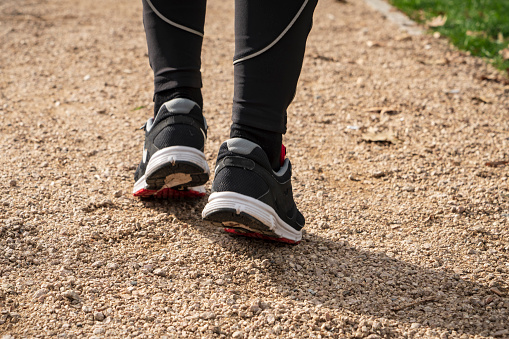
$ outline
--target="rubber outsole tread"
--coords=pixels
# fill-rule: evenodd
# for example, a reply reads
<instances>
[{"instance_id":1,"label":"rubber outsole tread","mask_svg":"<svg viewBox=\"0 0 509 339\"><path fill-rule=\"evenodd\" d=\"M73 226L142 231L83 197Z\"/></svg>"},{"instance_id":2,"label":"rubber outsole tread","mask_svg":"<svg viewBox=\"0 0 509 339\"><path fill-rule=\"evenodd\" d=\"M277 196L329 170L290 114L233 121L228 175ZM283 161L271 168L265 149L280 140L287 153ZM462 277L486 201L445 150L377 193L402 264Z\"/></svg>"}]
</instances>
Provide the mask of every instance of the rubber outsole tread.
<instances>
[{"instance_id":1,"label":"rubber outsole tread","mask_svg":"<svg viewBox=\"0 0 509 339\"><path fill-rule=\"evenodd\" d=\"M234 209L230 210L223 210L211 213L204 218L206 220L212 222L212 224L218 227L224 228L225 231L229 233L242 236L274 241L292 244L297 244L301 241L296 241L278 236L269 227L262 223L252 216L246 213L242 212L238 215ZM231 225L235 223L235 227Z\"/></svg>"},{"instance_id":2,"label":"rubber outsole tread","mask_svg":"<svg viewBox=\"0 0 509 339\"><path fill-rule=\"evenodd\" d=\"M134 197L147 198L170 199L187 199L200 198L206 195L206 193L199 192L191 190L180 190L169 188L165 188L159 191L156 190L142 189L134 193Z\"/></svg>"},{"instance_id":3,"label":"rubber outsole tread","mask_svg":"<svg viewBox=\"0 0 509 339\"><path fill-rule=\"evenodd\" d=\"M149 176L145 179L147 184L147 189L159 191L164 187L166 179L170 176L174 174L190 174L192 180L184 185L180 186L187 187L194 187L199 186L204 184L208 181L209 177L209 173L204 173L204 169L192 163L184 162L177 162L174 164L167 164L155 171Z\"/></svg>"}]
</instances>

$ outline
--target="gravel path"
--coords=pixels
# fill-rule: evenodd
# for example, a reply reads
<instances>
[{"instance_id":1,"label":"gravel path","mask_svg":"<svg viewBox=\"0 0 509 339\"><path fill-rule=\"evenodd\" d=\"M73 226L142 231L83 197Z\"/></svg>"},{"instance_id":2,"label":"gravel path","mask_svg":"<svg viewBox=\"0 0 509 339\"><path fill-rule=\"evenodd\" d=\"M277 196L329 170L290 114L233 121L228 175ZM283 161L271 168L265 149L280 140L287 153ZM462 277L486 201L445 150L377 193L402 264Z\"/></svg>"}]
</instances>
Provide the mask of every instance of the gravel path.
<instances>
[{"instance_id":1,"label":"gravel path","mask_svg":"<svg viewBox=\"0 0 509 339\"><path fill-rule=\"evenodd\" d=\"M138 201L131 196L134 169L141 156L143 133L137 130L151 114L152 77L147 58L139 1L34 0L0 1L0 179L0 334L5 338L45 337L74 338L130 337L313 338L450 338L509 337L509 165L492 162L509 160L509 83L483 62L455 50L439 37L406 35L362 2L321 0L317 9L298 92L289 112L289 132L284 139L295 169L294 188L296 199L308 221L303 242L295 247L232 237L200 220L205 199L172 202ZM212 168L219 145L228 135L232 93L233 1L209 1L203 62L205 111L210 127L206 154Z\"/></svg>"}]
</instances>

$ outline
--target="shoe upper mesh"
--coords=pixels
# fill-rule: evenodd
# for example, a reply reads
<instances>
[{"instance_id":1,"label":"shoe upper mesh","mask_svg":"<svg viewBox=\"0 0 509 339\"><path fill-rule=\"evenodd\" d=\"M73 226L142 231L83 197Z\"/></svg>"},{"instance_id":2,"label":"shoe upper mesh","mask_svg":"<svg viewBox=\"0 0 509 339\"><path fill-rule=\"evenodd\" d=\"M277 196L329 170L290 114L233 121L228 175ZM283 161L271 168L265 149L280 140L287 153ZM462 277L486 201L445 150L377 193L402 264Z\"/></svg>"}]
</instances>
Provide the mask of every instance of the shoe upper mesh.
<instances>
[{"instance_id":1,"label":"shoe upper mesh","mask_svg":"<svg viewBox=\"0 0 509 339\"><path fill-rule=\"evenodd\" d=\"M218 173L216 174L213 185L213 192L221 192L230 191L235 192L252 197L257 199L267 193L269 188L262 178L259 177L256 173L239 168L233 167L228 167L223 169Z\"/></svg>"},{"instance_id":2,"label":"shoe upper mesh","mask_svg":"<svg viewBox=\"0 0 509 339\"><path fill-rule=\"evenodd\" d=\"M187 146L202 150L204 146L204 139L203 135L200 130L195 127L189 125L179 124L170 125L160 131L154 139L154 145L159 149L178 145L179 146Z\"/></svg>"},{"instance_id":3,"label":"shoe upper mesh","mask_svg":"<svg viewBox=\"0 0 509 339\"><path fill-rule=\"evenodd\" d=\"M231 191L252 197L261 201L271 206L282 219L296 229L300 229L305 223L305 219L302 214L298 211L294 201L291 186L291 163L287 161L288 167L284 166L279 173L275 174L263 150L259 147L254 148L249 154L238 154L229 150L226 142L221 145L217 160L217 164L227 157L230 159L234 159L238 157L249 159L258 164L258 169L249 170L242 167L244 164L239 161L234 165L224 161L215 176L212 188L213 192L220 192ZM271 190L267 181L272 185L271 179L279 182ZM286 190L288 194L281 193Z\"/></svg>"}]
</instances>

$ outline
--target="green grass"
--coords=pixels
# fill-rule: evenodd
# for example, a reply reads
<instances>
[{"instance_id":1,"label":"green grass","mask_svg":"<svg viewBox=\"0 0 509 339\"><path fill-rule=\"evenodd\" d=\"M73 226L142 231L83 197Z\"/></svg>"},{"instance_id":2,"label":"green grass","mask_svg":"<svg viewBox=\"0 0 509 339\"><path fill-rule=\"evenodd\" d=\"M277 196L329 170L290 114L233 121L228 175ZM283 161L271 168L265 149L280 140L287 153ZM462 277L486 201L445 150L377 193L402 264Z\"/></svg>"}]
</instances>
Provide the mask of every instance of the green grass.
<instances>
[{"instance_id":1,"label":"green grass","mask_svg":"<svg viewBox=\"0 0 509 339\"><path fill-rule=\"evenodd\" d=\"M460 49L468 51L475 56L486 58L496 67L509 72L509 60L504 60L498 51L508 47L509 39L509 0L388 0L414 20L421 23L425 22L439 15L447 15L447 21L443 26L432 29L449 38L452 43Z\"/></svg>"},{"instance_id":2,"label":"green grass","mask_svg":"<svg viewBox=\"0 0 509 339\"><path fill-rule=\"evenodd\" d=\"M142 105L144 106L139 106L134 108L134 109L131 110L134 111L140 110L146 107L147 106Z\"/></svg>"}]
</instances>

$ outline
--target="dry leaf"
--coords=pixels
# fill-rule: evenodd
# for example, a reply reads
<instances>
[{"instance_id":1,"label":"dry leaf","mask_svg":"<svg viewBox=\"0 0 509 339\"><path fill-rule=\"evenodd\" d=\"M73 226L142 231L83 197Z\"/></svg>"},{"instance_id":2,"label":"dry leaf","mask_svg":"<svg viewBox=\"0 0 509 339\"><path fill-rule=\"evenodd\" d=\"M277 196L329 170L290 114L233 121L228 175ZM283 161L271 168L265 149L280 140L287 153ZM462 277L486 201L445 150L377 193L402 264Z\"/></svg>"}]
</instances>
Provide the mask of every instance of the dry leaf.
<instances>
[{"instance_id":1,"label":"dry leaf","mask_svg":"<svg viewBox=\"0 0 509 339\"><path fill-rule=\"evenodd\" d=\"M368 47L381 47L382 45L380 43L371 41L367 41L366 43Z\"/></svg>"},{"instance_id":2,"label":"dry leaf","mask_svg":"<svg viewBox=\"0 0 509 339\"><path fill-rule=\"evenodd\" d=\"M478 101L489 104L491 103L491 101L482 96L474 96L476 97L472 97L472 100Z\"/></svg>"},{"instance_id":3,"label":"dry leaf","mask_svg":"<svg viewBox=\"0 0 509 339\"><path fill-rule=\"evenodd\" d=\"M436 60L435 59L434 64L439 65L444 65L449 64L449 60L445 58L443 58L441 59Z\"/></svg>"},{"instance_id":4,"label":"dry leaf","mask_svg":"<svg viewBox=\"0 0 509 339\"><path fill-rule=\"evenodd\" d=\"M362 135L361 137L363 141L374 142L387 142L395 144L399 142L401 141L397 138L397 134L390 130L383 131L379 132L375 132L373 128L369 128L367 132L363 134Z\"/></svg>"},{"instance_id":5,"label":"dry leaf","mask_svg":"<svg viewBox=\"0 0 509 339\"><path fill-rule=\"evenodd\" d=\"M450 60L446 58L440 58L442 59L432 60L416 60L420 63L424 65L446 65L450 63Z\"/></svg>"},{"instance_id":6,"label":"dry leaf","mask_svg":"<svg viewBox=\"0 0 509 339\"><path fill-rule=\"evenodd\" d=\"M407 34L403 34L403 35L396 36L395 39L397 41L403 41L412 40L412 36L411 36Z\"/></svg>"},{"instance_id":7,"label":"dry leaf","mask_svg":"<svg viewBox=\"0 0 509 339\"><path fill-rule=\"evenodd\" d=\"M502 57L504 60L509 60L509 47L504 49L500 51L499 52L499 53Z\"/></svg>"},{"instance_id":8,"label":"dry leaf","mask_svg":"<svg viewBox=\"0 0 509 339\"><path fill-rule=\"evenodd\" d=\"M444 90L443 92L447 94L456 94L460 93L460 90L458 89L453 89L449 90Z\"/></svg>"},{"instance_id":9,"label":"dry leaf","mask_svg":"<svg viewBox=\"0 0 509 339\"><path fill-rule=\"evenodd\" d=\"M485 165L489 167L496 167L503 166L507 164L509 164L509 161L495 161L493 162L486 162Z\"/></svg>"},{"instance_id":10,"label":"dry leaf","mask_svg":"<svg viewBox=\"0 0 509 339\"><path fill-rule=\"evenodd\" d=\"M430 27L439 27L443 26L446 22L447 20L447 16L443 15L444 16L440 15L428 21L427 24Z\"/></svg>"},{"instance_id":11,"label":"dry leaf","mask_svg":"<svg viewBox=\"0 0 509 339\"><path fill-rule=\"evenodd\" d=\"M358 179L352 175L350 174L348 177L349 180L354 181L360 181L360 179Z\"/></svg>"},{"instance_id":12,"label":"dry leaf","mask_svg":"<svg viewBox=\"0 0 509 339\"><path fill-rule=\"evenodd\" d=\"M389 108L385 108L380 112L382 116L383 115L395 115L400 113L399 111L394 109Z\"/></svg>"},{"instance_id":13,"label":"dry leaf","mask_svg":"<svg viewBox=\"0 0 509 339\"><path fill-rule=\"evenodd\" d=\"M368 112L373 113L379 113L385 108L381 107L372 107L365 110Z\"/></svg>"},{"instance_id":14,"label":"dry leaf","mask_svg":"<svg viewBox=\"0 0 509 339\"><path fill-rule=\"evenodd\" d=\"M505 297L505 293L501 291L501 290L496 287L492 287L491 289L490 287L490 291L501 297ZM507 332L505 333L509 333L509 331Z\"/></svg>"},{"instance_id":15,"label":"dry leaf","mask_svg":"<svg viewBox=\"0 0 509 339\"><path fill-rule=\"evenodd\" d=\"M314 59L322 60L328 62L335 62L336 60L332 57L316 54L311 54L310 57Z\"/></svg>"},{"instance_id":16,"label":"dry leaf","mask_svg":"<svg viewBox=\"0 0 509 339\"><path fill-rule=\"evenodd\" d=\"M499 77L496 75L488 75L484 74L479 77L480 80L492 81L497 83L501 83L505 85L509 85L509 80L504 78Z\"/></svg>"},{"instance_id":17,"label":"dry leaf","mask_svg":"<svg viewBox=\"0 0 509 339\"><path fill-rule=\"evenodd\" d=\"M487 33L483 31L473 31L467 30L466 34L467 36L478 37L482 37L486 38L487 37Z\"/></svg>"},{"instance_id":18,"label":"dry leaf","mask_svg":"<svg viewBox=\"0 0 509 339\"><path fill-rule=\"evenodd\" d=\"M365 110L370 113L378 113L390 115L395 115L399 113L401 113L397 110L392 108L382 107L372 107Z\"/></svg>"},{"instance_id":19,"label":"dry leaf","mask_svg":"<svg viewBox=\"0 0 509 339\"><path fill-rule=\"evenodd\" d=\"M502 32L499 32L497 36L497 41L498 43L503 44L504 42L504 37Z\"/></svg>"}]
</instances>

